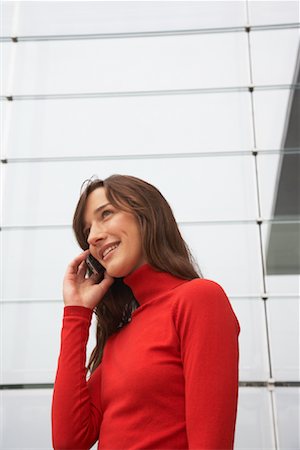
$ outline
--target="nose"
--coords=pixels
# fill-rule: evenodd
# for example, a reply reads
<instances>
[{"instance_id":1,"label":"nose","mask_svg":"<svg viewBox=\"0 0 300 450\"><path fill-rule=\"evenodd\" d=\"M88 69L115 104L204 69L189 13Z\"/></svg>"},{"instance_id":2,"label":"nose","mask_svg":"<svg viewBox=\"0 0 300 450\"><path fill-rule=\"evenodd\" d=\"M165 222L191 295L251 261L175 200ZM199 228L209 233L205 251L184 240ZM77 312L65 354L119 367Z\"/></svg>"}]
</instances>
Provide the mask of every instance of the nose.
<instances>
[{"instance_id":1,"label":"nose","mask_svg":"<svg viewBox=\"0 0 300 450\"><path fill-rule=\"evenodd\" d=\"M89 234L87 240L88 244L91 246L95 246L101 242L106 238L106 234L105 231L102 226L99 225L101 224L92 224L90 228Z\"/></svg>"}]
</instances>

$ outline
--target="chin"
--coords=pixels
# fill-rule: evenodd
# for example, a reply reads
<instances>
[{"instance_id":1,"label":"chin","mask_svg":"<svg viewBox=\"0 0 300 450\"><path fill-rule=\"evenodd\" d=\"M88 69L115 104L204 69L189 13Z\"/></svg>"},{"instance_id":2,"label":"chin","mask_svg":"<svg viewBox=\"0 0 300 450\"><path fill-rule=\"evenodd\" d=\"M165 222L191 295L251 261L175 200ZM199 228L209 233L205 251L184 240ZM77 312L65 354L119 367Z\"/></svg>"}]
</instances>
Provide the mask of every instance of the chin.
<instances>
[{"instance_id":1,"label":"chin","mask_svg":"<svg viewBox=\"0 0 300 450\"><path fill-rule=\"evenodd\" d=\"M128 263L125 265L117 264L113 264L113 263L107 267L106 271L108 274L109 275L114 278L122 278L128 275L132 272L137 268L135 265L128 264Z\"/></svg>"},{"instance_id":2,"label":"chin","mask_svg":"<svg viewBox=\"0 0 300 450\"><path fill-rule=\"evenodd\" d=\"M110 270L106 270L106 273L110 276L114 278L122 278L126 275L123 275L123 273L118 271Z\"/></svg>"},{"instance_id":3,"label":"chin","mask_svg":"<svg viewBox=\"0 0 300 450\"><path fill-rule=\"evenodd\" d=\"M121 278L126 276L129 272L127 272L126 268L115 265L117 266L115 266L112 264L107 267L106 271L108 274L109 275L114 278Z\"/></svg>"}]
</instances>

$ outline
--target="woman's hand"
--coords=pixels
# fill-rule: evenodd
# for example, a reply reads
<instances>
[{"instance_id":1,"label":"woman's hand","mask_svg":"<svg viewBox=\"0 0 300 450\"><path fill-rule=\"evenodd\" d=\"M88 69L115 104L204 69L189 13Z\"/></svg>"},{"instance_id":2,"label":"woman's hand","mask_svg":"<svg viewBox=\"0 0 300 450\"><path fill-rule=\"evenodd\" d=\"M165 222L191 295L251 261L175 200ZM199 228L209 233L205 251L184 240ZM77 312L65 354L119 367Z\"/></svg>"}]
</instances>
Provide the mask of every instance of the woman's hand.
<instances>
[{"instance_id":1,"label":"woman's hand","mask_svg":"<svg viewBox=\"0 0 300 450\"><path fill-rule=\"evenodd\" d=\"M94 274L90 277L86 279L86 274L87 266L85 260L89 253L89 250L86 250L69 263L63 282L63 297L65 306L83 306L92 309L99 303L114 281L114 277L109 276L105 271L103 280L100 283L100 275Z\"/></svg>"}]
</instances>

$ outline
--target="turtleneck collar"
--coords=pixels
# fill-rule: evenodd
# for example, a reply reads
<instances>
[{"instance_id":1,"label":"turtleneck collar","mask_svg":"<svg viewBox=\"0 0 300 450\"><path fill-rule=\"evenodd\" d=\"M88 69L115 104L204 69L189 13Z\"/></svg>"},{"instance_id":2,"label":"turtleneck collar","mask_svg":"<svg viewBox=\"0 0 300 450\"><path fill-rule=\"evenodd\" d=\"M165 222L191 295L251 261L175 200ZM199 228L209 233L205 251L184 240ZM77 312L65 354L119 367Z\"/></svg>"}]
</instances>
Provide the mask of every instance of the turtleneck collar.
<instances>
[{"instance_id":1,"label":"turtleneck collar","mask_svg":"<svg viewBox=\"0 0 300 450\"><path fill-rule=\"evenodd\" d=\"M140 305L142 305L164 293L175 288L175 287L188 281L174 276L167 272L158 271L148 264L144 264L123 279L124 283L130 287L136 299Z\"/></svg>"}]
</instances>

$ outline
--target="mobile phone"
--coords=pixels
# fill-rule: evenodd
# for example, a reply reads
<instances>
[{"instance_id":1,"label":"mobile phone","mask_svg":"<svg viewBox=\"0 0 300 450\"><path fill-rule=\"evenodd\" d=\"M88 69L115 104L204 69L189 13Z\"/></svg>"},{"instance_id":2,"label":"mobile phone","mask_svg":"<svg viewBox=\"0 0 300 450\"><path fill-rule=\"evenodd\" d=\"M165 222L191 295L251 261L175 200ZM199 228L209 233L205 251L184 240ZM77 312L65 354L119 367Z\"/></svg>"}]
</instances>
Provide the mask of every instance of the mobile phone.
<instances>
[{"instance_id":1,"label":"mobile phone","mask_svg":"<svg viewBox=\"0 0 300 450\"><path fill-rule=\"evenodd\" d=\"M101 275L102 277L104 276L105 268L101 265L99 261L90 254L89 254L87 258L86 259L86 263L88 267L88 275L90 276L94 273Z\"/></svg>"}]
</instances>

